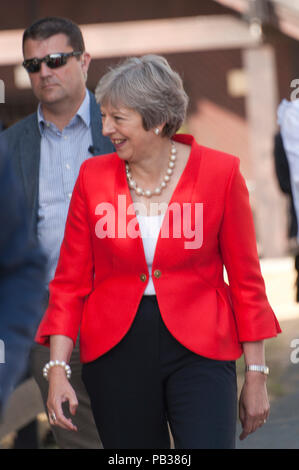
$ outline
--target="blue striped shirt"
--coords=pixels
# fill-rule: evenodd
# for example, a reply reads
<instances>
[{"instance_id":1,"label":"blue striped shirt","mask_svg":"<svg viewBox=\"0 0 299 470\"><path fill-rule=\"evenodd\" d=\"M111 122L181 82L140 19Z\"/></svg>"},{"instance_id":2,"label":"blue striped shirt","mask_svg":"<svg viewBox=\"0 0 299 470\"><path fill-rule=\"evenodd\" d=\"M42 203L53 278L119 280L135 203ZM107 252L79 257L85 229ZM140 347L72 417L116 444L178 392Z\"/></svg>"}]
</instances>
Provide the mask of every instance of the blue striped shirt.
<instances>
[{"instance_id":1,"label":"blue striped shirt","mask_svg":"<svg viewBox=\"0 0 299 470\"><path fill-rule=\"evenodd\" d=\"M52 123L44 120L41 106L38 107L38 120L41 137L41 142L39 184L38 234L41 245L48 258L47 273L47 284L54 276L59 256L60 248L63 237L68 210L73 188L77 178L81 164L92 155L87 149L92 145L92 137L90 123L90 98L87 91L85 98L76 114L65 128L61 131Z\"/></svg>"}]
</instances>

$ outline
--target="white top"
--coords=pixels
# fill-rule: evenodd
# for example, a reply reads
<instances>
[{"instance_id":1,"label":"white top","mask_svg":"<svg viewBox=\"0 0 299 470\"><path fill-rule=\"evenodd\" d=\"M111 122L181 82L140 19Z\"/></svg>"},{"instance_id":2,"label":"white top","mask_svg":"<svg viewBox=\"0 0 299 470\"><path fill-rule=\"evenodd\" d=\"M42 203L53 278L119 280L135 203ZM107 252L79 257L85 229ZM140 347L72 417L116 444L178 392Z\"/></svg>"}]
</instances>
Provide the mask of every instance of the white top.
<instances>
[{"instance_id":1,"label":"white top","mask_svg":"<svg viewBox=\"0 0 299 470\"><path fill-rule=\"evenodd\" d=\"M150 275L148 283L145 290L144 295L156 295L155 290L152 278L152 266L156 247L157 241L159 235L163 220L164 214L153 216L147 216L137 215L137 218L142 238L146 261L148 266L149 275Z\"/></svg>"}]
</instances>

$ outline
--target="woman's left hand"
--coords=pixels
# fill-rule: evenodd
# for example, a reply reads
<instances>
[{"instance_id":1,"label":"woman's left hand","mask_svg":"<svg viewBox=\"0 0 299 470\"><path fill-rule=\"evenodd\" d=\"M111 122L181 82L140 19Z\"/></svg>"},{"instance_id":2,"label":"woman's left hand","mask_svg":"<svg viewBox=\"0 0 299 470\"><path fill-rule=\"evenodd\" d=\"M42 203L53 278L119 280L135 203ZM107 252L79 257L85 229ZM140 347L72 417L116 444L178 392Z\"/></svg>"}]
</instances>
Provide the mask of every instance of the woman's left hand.
<instances>
[{"instance_id":1,"label":"woman's left hand","mask_svg":"<svg viewBox=\"0 0 299 470\"><path fill-rule=\"evenodd\" d=\"M246 373L246 377L241 392L239 402L239 416L243 430L239 437L241 441L250 434L254 432L265 423L269 415L270 408L266 385L266 376L265 376L259 372L253 372L251 371Z\"/></svg>"}]
</instances>

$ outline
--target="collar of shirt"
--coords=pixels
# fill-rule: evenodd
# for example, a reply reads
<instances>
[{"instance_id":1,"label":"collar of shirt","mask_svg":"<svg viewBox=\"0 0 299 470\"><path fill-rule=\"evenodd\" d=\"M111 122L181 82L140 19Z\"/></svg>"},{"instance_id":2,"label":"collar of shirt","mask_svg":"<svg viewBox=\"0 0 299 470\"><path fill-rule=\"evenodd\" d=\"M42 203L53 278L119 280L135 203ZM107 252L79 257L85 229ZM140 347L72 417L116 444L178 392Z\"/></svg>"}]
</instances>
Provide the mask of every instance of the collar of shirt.
<instances>
[{"instance_id":1,"label":"collar of shirt","mask_svg":"<svg viewBox=\"0 0 299 470\"><path fill-rule=\"evenodd\" d=\"M86 89L85 97L75 116L74 116L66 127L70 127L74 124L76 120L80 119L88 129L90 125L90 97L88 92ZM37 116L40 133L42 135L44 131L46 126L51 128L51 126L56 128L53 123L46 121L43 115L41 104L40 102L37 111Z\"/></svg>"}]
</instances>

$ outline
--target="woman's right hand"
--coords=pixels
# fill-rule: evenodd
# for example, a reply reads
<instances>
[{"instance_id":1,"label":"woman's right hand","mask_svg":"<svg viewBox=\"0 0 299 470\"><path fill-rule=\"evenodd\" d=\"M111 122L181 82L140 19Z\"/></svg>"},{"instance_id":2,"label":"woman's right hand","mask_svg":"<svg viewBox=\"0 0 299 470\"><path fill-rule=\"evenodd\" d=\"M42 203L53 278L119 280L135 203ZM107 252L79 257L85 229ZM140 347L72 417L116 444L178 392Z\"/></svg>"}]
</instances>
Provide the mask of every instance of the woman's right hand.
<instances>
[{"instance_id":1,"label":"woman's right hand","mask_svg":"<svg viewBox=\"0 0 299 470\"><path fill-rule=\"evenodd\" d=\"M77 431L77 427L73 424L72 420L64 415L62 407L62 403L69 401L69 406L70 414L74 416L78 406L78 401L74 390L67 379L66 374L63 368L59 366L52 367L48 373L49 383L49 388L47 404L50 424L72 431Z\"/></svg>"}]
</instances>

